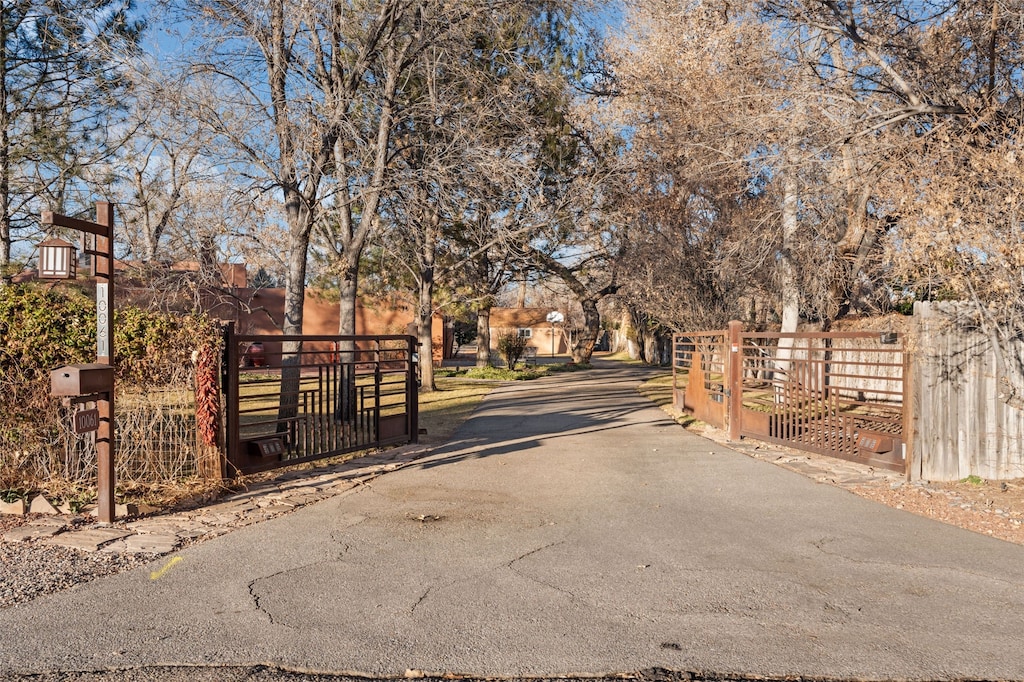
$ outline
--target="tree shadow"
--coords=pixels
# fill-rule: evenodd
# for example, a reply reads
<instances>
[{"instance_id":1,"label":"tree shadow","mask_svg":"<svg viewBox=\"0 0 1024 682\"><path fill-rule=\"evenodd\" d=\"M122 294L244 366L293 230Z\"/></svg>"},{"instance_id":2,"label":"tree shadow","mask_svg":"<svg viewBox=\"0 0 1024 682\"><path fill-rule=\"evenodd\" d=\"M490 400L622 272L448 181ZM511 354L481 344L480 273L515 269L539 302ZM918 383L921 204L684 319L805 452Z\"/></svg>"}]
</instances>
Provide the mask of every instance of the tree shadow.
<instances>
[{"instance_id":1,"label":"tree shadow","mask_svg":"<svg viewBox=\"0 0 1024 682\"><path fill-rule=\"evenodd\" d=\"M553 440L607 431L650 426L662 428L676 424L636 390L639 383L659 372L657 368L632 367L609 363L584 372L553 376L500 388L485 398L474 414L457 430L450 440L414 466L427 469L464 461L520 452L539 447Z\"/></svg>"}]
</instances>

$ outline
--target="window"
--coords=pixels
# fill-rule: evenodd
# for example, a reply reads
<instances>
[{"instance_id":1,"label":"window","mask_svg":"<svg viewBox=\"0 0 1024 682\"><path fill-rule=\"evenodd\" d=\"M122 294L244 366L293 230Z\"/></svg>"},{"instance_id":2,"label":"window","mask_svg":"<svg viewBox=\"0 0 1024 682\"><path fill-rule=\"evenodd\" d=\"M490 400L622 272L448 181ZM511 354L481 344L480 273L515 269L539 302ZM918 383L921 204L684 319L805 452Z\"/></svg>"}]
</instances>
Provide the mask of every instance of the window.
<instances>
[{"instance_id":1,"label":"window","mask_svg":"<svg viewBox=\"0 0 1024 682\"><path fill-rule=\"evenodd\" d=\"M532 328L518 328L518 336L521 338L526 338L528 339L532 337Z\"/></svg>"}]
</instances>

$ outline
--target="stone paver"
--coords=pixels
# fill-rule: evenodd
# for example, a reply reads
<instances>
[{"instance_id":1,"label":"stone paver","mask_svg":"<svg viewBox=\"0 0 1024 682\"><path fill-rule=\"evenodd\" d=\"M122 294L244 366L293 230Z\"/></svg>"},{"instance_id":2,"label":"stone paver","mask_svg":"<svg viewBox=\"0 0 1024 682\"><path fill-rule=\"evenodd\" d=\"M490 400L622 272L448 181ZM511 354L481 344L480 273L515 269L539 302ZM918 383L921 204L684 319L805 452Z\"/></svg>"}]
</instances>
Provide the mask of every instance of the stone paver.
<instances>
[{"instance_id":1,"label":"stone paver","mask_svg":"<svg viewBox=\"0 0 1024 682\"><path fill-rule=\"evenodd\" d=\"M4 542L20 542L37 539L49 538L58 534L61 530L61 526L48 524L30 523L11 530L4 534L3 539Z\"/></svg>"},{"instance_id":2,"label":"stone paver","mask_svg":"<svg viewBox=\"0 0 1024 682\"><path fill-rule=\"evenodd\" d=\"M100 528L89 528L58 534L46 540L46 544L54 545L94 552L109 543L127 536L131 535L131 531L115 527L104 527Z\"/></svg>"},{"instance_id":3,"label":"stone paver","mask_svg":"<svg viewBox=\"0 0 1024 682\"><path fill-rule=\"evenodd\" d=\"M48 515L39 516L32 520L29 525L54 527L62 529L67 526L67 519L59 515L56 516Z\"/></svg>"},{"instance_id":4,"label":"stone paver","mask_svg":"<svg viewBox=\"0 0 1024 682\"><path fill-rule=\"evenodd\" d=\"M55 515L59 513L57 509L44 497L42 495L38 495L32 499L29 509L29 513L36 514Z\"/></svg>"},{"instance_id":5,"label":"stone paver","mask_svg":"<svg viewBox=\"0 0 1024 682\"><path fill-rule=\"evenodd\" d=\"M0 514L22 516L25 512L25 501L20 499L12 502L8 502L0 501Z\"/></svg>"},{"instance_id":6,"label":"stone paver","mask_svg":"<svg viewBox=\"0 0 1024 682\"><path fill-rule=\"evenodd\" d=\"M180 539L176 535L170 534L137 534L124 537L125 551L136 553L150 553L163 554L172 551L181 545Z\"/></svg>"}]
</instances>

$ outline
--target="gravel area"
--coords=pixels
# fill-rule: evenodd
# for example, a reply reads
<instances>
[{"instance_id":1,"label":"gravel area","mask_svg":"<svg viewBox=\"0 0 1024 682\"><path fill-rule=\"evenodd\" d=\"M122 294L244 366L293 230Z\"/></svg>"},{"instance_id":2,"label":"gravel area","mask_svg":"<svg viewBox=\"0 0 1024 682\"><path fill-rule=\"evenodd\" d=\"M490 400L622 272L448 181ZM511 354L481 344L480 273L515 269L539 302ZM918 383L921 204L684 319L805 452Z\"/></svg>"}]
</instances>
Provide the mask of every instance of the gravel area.
<instances>
[{"instance_id":1,"label":"gravel area","mask_svg":"<svg viewBox=\"0 0 1024 682\"><path fill-rule=\"evenodd\" d=\"M1013 543L1024 544L1024 478L1011 481L964 481L945 483L904 484L897 487L881 486L851 486L850 491L889 506Z\"/></svg>"},{"instance_id":2,"label":"gravel area","mask_svg":"<svg viewBox=\"0 0 1024 682\"><path fill-rule=\"evenodd\" d=\"M23 542L0 542L0 608L5 608L34 599L42 595L67 589L77 584L124 571L152 560L152 556L101 552L92 553L61 547L44 545L38 541ZM0 535L31 520L33 516L0 516ZM68 521L69 525L87 523L85 519L76 517Z\"/></svg>"}]
</instances>

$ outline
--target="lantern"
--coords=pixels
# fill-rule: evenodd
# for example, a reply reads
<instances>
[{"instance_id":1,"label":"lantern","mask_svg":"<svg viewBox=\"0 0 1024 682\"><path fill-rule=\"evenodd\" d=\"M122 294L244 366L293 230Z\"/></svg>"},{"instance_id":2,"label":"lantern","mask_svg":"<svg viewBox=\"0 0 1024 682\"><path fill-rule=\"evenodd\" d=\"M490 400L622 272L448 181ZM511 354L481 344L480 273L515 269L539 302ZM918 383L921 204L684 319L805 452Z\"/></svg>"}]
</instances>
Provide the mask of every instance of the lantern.
<instances>
[{"instance_id":1,"label":"lantern","mask_svg":"<svg viewBox=\"0 0 1024 682\"><path fill-rule=\"evenodd\" d=\"M42 279L75 279L77 272L77 251L74 245L60 239L50 239L38 244L38 276Z\"/></svg>"}]
</instances>

